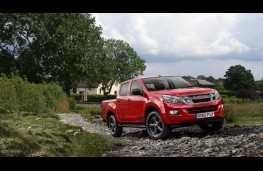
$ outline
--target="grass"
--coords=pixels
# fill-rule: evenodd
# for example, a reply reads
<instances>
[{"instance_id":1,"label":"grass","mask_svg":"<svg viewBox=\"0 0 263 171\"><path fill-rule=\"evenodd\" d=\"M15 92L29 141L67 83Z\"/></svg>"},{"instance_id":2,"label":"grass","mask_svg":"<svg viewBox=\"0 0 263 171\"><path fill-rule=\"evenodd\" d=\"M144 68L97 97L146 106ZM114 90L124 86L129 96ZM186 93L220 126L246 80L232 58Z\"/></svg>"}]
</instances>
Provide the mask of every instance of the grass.
<instances>
[{"instance_id":1,"label":"grass","mask_svg":"<svg viewBox=\"0 0 263 171\"><path fill-rule=\"evenodd\" d=\"M241 104L225 104L225 117L226 125L263 125L263 103L245 103Z\"/></svg>"},{"instance_id":2,"label":"grass","mask_svg":"<svg viewBox=\"0 0 263 171\"><path fill-rule=\"evenodd\" d=\"M54 157L59 156L63 157L80 156L101 156L102 154L106 154L111 155L107 152L118 148L122 145L118 140L114 139L110 136L104 136L90 133L82 131L81 127L72 126L62 123L58 120L56 114L45 114L34 116L31 115L27 116L22 116L18 114L0 114L0 156L41 156Z\"/></svg>"},{"instance_id":3,"label":"grass","mask_svg":"<svg viewBox=\"0 0 263 171\"><path fill-rule=\"evenodd\" d=\"M95 104L77 104L75 111L77 113L81 114L82 116L90 121L91 121L94 116L102 116L102 114L101 105Z\"/></svg>"}]
</instances>

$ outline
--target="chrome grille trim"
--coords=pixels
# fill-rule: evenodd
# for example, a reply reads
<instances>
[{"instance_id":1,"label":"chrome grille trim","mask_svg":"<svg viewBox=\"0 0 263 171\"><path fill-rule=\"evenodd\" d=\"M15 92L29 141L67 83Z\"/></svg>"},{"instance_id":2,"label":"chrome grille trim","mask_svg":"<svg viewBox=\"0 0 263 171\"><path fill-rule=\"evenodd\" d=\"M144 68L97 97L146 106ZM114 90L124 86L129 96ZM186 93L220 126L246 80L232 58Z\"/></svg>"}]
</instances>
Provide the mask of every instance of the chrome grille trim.
<instances>
[{"instance_id":1,"label":"chrome grille trim","mask_svg":"<svg viewBox=\"0 0 263 171\"><path fill-rule=\"evenodd\" d=\"M193 94L182 96L180 97L182 101L186 104L190 104L203 103L215 101L215 94L213 93L202 93L200 94Z\"/></svg>"}]
</instances>

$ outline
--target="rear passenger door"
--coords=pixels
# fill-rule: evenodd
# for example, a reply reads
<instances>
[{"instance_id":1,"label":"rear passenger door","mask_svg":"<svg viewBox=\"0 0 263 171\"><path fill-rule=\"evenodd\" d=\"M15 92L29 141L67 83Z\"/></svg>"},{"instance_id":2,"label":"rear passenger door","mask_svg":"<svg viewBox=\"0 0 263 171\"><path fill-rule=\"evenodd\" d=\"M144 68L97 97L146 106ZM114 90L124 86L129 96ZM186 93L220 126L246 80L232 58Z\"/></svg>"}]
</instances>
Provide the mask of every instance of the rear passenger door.
<instances>
[{"instance_id":1,"label":"rear passenger door","mask_svg":"<svg viewBox=\"0 0 263 171\"><path fill-rule=\"evenodd\" d=\"M132 81L131 83L129 97L128 101L129 103L128 108L131 122L140 123L144 123L144 107L146 100L143 96L143 90L141 84L136 80ZM133 94L133 90L140 90L141 92L141 94Z\"/></svg>"},{"instance_id":2,"label":"rear passenger door","mask_svg":"<svg viewBox=\"0 0 263 171\"><path fill-rule=\"evenodd\" d=\"M116 99L116 104L119 120L122 122L129 122L130 120L128 114L129 116L128 112L128 108L129 104L128 100L129 98L128 94L129 82L123 82L125 83L121 84L120 88L119 93Z\"/></svg>"}]
</instances>

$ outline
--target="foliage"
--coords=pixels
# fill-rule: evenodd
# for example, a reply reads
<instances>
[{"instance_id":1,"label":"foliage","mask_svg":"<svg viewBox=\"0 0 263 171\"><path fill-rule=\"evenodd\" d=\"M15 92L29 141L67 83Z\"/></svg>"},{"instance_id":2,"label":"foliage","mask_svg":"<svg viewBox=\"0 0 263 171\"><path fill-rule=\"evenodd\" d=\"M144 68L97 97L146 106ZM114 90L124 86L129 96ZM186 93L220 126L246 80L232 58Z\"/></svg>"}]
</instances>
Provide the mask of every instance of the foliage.
<instances>
[{"instance_id":1,"label":"foliage","mask_svg":"<svg viewBox=\"0 0 263 171\"><path fill-rule=\"evenodd\" d=\"M223 97L223 100L225 104L241 104L248 103L252 103L252 100L251 99L243 98L229 97Z\"/></svg>"},{"instance_id":2,"label":"foliage","mask_svg":"<svg viewBox=\"0 0 263 171\"><path fill-rule=\"evenodd\" d=\"M58 102L66 98L66 96L63 91L61 87L55 84L38 84L30 83L26 80L23 79L18 76L13 75L9 78L4 75L0 77L0 106L9 110L12 112L27 112L38 113L47 112L55 107Z\"/></svg>"},{"instance_id":3,"label":"foliage","mask_svg":"<svg viewBox=\"0 0 263 171\"><path fill-rule=\"evenodd\" d=\"M145 61L139 57L135 51L128 43L121 40L120 40L109 39L104 41L104 43L103 54L99 57L101 58L100 67L101 75L99 78L102 84L102 88L105 99L111 90L113 85L138 76L141 75L146 68L145 64Z\"/></svg>"},{"instance_id":4,"label":"foliage","mask_svg":"<svg viewBox=\"0 0 263 171\"><path fill-rule=\"evenodd\" d=\"M74 81L87 78L93 82L97 79L93 78L99 72L97 64L98 64L98 57L101 52L103 41L101 37L101 27L95 26L95 18L89 14L73 13L0 13L0 24L1 28L0 37L0 73L5 73L8 75L18 69L21 76L26 76L29 82L41 83L42 81L51 82L58 82L68 93Z\"/></svg>"},{"instance_id":5,"label":"foliage","mask_svg":"<svg viewBox=\"0 0 263 171\"><path fill-rule=\"evenodd\" d=\"M232 91L219 91L220 95L223 96L229 97L237 95L236 94L236 92Z\"/></svg>"},{"instance_id":6,"label":"foliage","mask_svg":"<svg viewBox=\"0 0 263 171\"><path fill-rule=\"evenodd\" d=\"M103 95L95 94L91 94L87 95L88 102L102 102L104 100L104 96ZM115 99L116 97L116 95L109 95L108 94L107 99Z\"/></svg>"},{"instance_id":7,"label":"foliage","mask_svg":"<svg viewBox=\"0 0 263 171\"><path fill-rule=\"evenodd\" d=\"M66 98L62 100L61 100L56 103L55 102L54 110L55 112L60 113L66 113L70 112L70 107L69 102L67 98Z\"/></svg>"},{"instance_id":8,"label":"foliage","mask_svg":"<svg viewBox=\"0 0 263 171\"><path fill-rule=\"evenodd\" d=\"M198 74L197 79L206 80L213 83L215 82L215 78L213 76L209 76L207 77L203 75L199 75Z\"/></svg>"},{"instance_id":9,"label":"foliage","mask_svg":"<svg viewBox=\"0 0 263 171\"><path fill-rule=\"evenodd\" d=\"M247 98L252 100L256 100L258 97L258 96L255 90L251 89L239 89L237 92L236 97L241 98Z\"/></svg>"},{"instance_id":10,"label":"foliage","mask_svg":"<svg viewBox=\"0 0 263 171\"><path fill-rule=\"evenodd\" d=\"M68 97L69 105L70 110L73 111L75 110L76 106L76 100L72 97Z\"/></svg>"},{"instance_id":11,"label":"foliage","mask_svg":"<svg viewBox=\"0 0 263 171\"><path fill-rule=\"evenodd\" d=\"M77 101L80 101L82 99L82 95L80 94L72 93L74 94L69 95Z\"/></svg>"},{"instance_id":12,"label":"foliage","mask_svg":"<svg viewBox=\"0 0 263 171\"><path fill-rule=\"evenodd\" d=\"M224 87L228 90L237 91L240 89L251 89L255 88L255 81L253 76L250 70L246 70L245 67L244 67L240 65L234 65L236 66L232 66L227 70L225 75L223 75L227 78L224 81Z\"/></svg>"}]
</instances>

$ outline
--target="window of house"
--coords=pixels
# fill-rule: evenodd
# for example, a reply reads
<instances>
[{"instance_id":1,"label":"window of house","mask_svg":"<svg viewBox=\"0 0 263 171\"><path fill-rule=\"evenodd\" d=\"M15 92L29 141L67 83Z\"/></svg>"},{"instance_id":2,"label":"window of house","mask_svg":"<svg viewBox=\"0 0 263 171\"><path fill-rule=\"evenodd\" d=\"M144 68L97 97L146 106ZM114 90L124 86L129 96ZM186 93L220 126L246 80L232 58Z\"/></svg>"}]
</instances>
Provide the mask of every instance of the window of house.
<instances>
[{"instance_id":1,"label":"window of house","mask_svg":"<svg viewBox=\"0 0 263 171\"><path fill-rule=\"evenodd\" d=\"M127 83L123 83L121 86L119 95L122 96L127 96L128 86L129 82L125 82Z\"/></svg>"}]
</instances>

